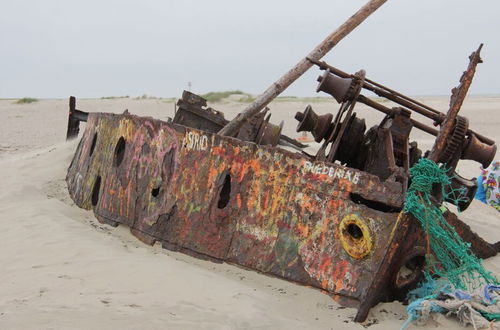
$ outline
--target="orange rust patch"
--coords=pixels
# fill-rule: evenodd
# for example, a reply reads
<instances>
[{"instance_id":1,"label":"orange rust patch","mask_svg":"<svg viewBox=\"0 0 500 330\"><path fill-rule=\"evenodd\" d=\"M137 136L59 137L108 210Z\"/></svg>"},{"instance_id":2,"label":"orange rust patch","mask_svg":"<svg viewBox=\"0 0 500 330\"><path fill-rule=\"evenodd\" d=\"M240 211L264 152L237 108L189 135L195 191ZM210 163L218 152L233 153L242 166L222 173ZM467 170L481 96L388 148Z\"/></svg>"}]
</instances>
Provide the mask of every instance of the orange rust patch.
<instances>
[{"instance_id":1,"label":"orange rust patch","mask_svg":"<svg viewBox=\"0 0 500 330\"><path fill-rule=\"evenodd\" d=\"M270 192L269 190L268 190L265 195L263 201L263 209L267 209L268 203Z\"/></svg>"},{"instance_id":2,"label":"orange rust patch","mask_svg":"<svg viewBox=\"0 0 500 330\"><path fill-rule=\"evenodd\" d=\"M335 290L339 291L343 288L344 284L344 278L348 268L349 264L345 259L337 263L336 271L335 275L337 279L335 283Z\"/></svg>"},{"instance_id":3,"label":"orange rust patch","mask_svg":"<svg viewBox=\"0 0 500 330\"><path fill-rule=\"evenodd\" d=\"M301 236L307 238L309 234L309 227L306 225L299 222L297 224L297 230L300 235Z\"/></svg>"},{"instance_id":4,"label":"orange rust patch","mask_svg":"<svg viewBox=\"0 0 500 330\"><path fill-rule=\"evenodd\" d=\"M236 200L238 208L241 209L242 202L241 201L241 197L239 193L236 195Z\"/></svg>"},{"instance_id":5,"label":"orange rust patch","mask_svg":"<svg viewBox=\"0 0 500 330\"><path fill-rule=\"evenodd\" d=\"M213 146L211 150L211 153L215 155L224 155L226 151L225 148L218 146Z\"/></svg>"}]
</instances>

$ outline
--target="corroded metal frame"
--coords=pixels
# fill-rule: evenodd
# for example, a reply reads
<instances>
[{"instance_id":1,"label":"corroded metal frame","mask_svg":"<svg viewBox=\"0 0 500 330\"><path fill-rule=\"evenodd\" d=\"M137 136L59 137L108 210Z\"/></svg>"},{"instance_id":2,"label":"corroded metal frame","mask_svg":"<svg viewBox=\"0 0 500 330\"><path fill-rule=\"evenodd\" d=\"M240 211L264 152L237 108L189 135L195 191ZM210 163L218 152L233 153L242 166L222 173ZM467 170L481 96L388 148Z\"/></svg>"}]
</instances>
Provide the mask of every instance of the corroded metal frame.
<instances>
[{"instance_id":1,"label":"corroded metal frame","mask_svg":"<svg viewBox=\"0 0 500 330\"><path fill-rule=\"evenodd\" d=\"M373 304L390 295L391 289L386 276L399 249L400 241L410 226L410 220L398 212L403 203L402 184L395 182L381 182L377 176L338 165L319 162L311 162L299 154L273 147L268 147L149 118L143 118L127 114L120 115L99 113L90 113L84 134L68 171L67 182L71 197L81 208L92 209L99 220L112 225L125 224L131 228L132 233L148 244L160 241L164 247L215 260L229 262L324 290L334 295L343 303L358 307L365 315ZM361 238L353 237L347 230L339 231L340 223L348 217L356 217L367 230ZM368 238L374 243L361 256L351 255L343 248L342 241L347 239L354 245ZM390 205L394 212L381 211L372 207L379 204Z\"/></svg>"}]
</instances>

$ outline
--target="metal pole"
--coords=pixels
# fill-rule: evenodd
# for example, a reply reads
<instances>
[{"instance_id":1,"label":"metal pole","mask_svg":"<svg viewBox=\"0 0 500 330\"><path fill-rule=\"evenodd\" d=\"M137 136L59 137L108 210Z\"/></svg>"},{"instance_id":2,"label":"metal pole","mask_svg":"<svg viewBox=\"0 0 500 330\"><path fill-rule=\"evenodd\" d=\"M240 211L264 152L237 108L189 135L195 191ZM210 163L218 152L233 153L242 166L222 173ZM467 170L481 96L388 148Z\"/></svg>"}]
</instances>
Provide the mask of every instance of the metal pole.
<instances>
[{"instance_id":1,"label":"metal pole","mask_svg":"<svg viewBox=\"0 0 500 330\"><path fill-rule=\"evenodd\" d=\"M246 121L260 111L275 98L280 94L291 84L308 70L313 64L307 58L318 60L328 53L333 47L352 31L369 16L388 0L371 0L361 8L352 16L331 34L291 69L275 82L232 120L217 133L221 135L231 136L235 135Z\"/></svg>"},{"instance_id":2,"label":"metal pole","mask_svg":"<svg viewBox=\"0 0 500 330\"><path fill-rule=\"evenodd\" d=\"M359 95L357 99L357 101L369 106L386 114L391 115L393 114L393 110L374 101L368 98L363 95ZM412 121L413 126L419 129L432 135L437 136L439 131L435 129L417 121L413 119L410 119L411 123Z\"/></svg>"}]
</instances>

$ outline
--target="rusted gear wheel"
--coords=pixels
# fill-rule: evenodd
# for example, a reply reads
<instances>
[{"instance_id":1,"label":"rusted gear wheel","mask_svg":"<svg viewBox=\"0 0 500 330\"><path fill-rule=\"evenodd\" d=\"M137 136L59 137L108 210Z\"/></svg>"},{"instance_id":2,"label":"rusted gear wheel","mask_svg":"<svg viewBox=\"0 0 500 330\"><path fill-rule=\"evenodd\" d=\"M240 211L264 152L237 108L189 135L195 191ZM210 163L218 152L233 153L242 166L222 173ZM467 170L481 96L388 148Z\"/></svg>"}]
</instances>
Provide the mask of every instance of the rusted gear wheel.
<instances>
[{"instance_id":1,"label":"rusted gear wheel","mask_svg":"<svg viewBox=\"0 0 500 330\"><path fill-rule=\"evenodd\" d=\"M351 83L347 92L345 95L343 102L350 101L355 101L355 97L356 98L358 93L358 89L360 90L362 86L360 83L359 77L356 77L359 79L353 79L353 82ZM360 73L358 72L354 75L358 75Z\"/></svg>"},{"instance_id":2,"label":"rusted gear wheel","mask_svg":"<svg viewBox=\"0 0 500 330\"><path fill-rule=\"evenodd\" d=\"M460 149L461 149L468 129L468 121L465 117L457 116L457 122L453 131L453 132L449 138L445 148L444 149L440 158L439 162L445 163L449 164Z\"/></svg>"}]
</instances>

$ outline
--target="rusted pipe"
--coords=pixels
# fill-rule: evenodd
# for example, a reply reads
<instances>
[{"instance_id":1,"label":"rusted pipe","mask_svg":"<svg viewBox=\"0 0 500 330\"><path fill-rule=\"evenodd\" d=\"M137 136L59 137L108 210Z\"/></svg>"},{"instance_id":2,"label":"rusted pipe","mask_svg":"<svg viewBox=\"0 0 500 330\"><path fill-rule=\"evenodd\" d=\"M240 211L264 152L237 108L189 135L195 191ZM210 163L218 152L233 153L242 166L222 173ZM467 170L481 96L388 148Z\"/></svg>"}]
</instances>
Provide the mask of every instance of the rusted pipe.
<instances>
[{"instance_id":1,"label":"rusted pipe","mask_svg":"<svg viewBox=\"0 0 500 330\"><path fill-rule=\"evenodd\" d=\"M69 113L68 118L67 133L66 140L70 140L78 137L79 129L80 122L82 121L86 122L88 117L88 113L76 109L76 98L72 95L69 100Z\"/></svg>"},{"instance_id":2,"label":"rusted pipe","mask_svg":"<svg viewBox=\"0 0 500 330\"><path fill-rule=\"evenodd\" d=\"M382 112L389 115L393 114L393 110L374 101L370 99L363 95L359 95L357 99L357 101L362 103L373 108ZM413 119L410 119L414 127L415 127L434 136L438 136L438 130L417 121Z\"/></svg>"},{"instance_id":3,"label":"rusted pipe","mask_svg":"<svg viewBox=\"0 0 500 330\"><path fill-rule=\"evenodd\" d=\"M260 111L275 98L280 94L291 84L308 70L313 65L307 58L318 60L328 53L333 47L352 31L362 22L388 0L371 0L361 8L352 16L324 40L305 57L300 61L291 69L275 82L232 120L217 133L219 134L229 136L235 135L246 121Z\"/></svg>"},{"instance_id":4,"label":"rusted pipe","mask_svg":"<svg viewBox=\"0 0 500 330\"><path fill-rule=\"evenodd\" d=\"M439 125L444 119L445 115L439 112L430 111L426 109L415 104L413 100L401 97L385 90L381 88L376 87L370 84L365 84L365 88L373 92L379 96L384 97L401 105L406 107L431 119Z\"/></svg>"}]
</instances>

